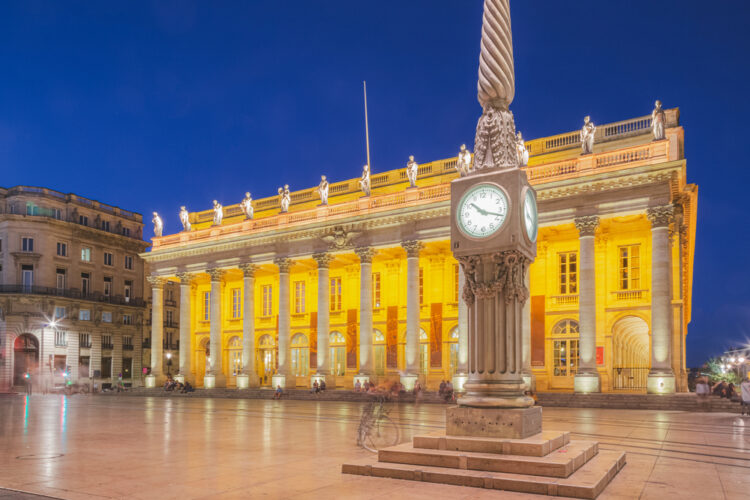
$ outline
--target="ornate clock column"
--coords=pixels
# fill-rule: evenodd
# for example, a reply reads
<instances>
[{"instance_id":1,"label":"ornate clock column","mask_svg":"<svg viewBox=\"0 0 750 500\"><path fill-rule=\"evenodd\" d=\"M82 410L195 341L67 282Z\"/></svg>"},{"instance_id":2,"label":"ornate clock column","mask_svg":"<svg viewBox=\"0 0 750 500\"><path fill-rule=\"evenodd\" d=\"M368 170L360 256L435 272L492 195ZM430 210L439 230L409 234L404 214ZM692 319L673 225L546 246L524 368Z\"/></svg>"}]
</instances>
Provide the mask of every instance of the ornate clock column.
<instances>
[{"instance_id":1,"label":"ornate clock column","mask_svg":"<svg viewBox=\"0 0 750 500\"><path fill-rule=\"evenodd\" d=\"M485 0L478 84L478 100L484 109L476 130L474 165L466 175L451 182L451 248L463 269L466 282L461 296L467 305L469 364L465 393L458 401L458 406L448 409L446 415L446 434L513 438L522 438L541 432L541 408L533 406L534 400L524 395L523 364L523 309L529 295L526 280L528 269L536 254L537 219L536 196L519 164L513 116L508 108L514 97L514 78L509 0Z\"/></svg>"}]
</instances>

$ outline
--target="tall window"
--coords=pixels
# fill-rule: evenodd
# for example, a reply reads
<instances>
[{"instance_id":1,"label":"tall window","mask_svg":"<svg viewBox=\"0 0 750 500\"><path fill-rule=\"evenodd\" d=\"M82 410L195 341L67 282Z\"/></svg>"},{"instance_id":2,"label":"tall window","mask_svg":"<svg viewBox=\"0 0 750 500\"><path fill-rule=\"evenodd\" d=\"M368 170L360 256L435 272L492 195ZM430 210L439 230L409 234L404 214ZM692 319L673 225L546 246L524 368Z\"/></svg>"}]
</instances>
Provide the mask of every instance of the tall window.
<instances>
[{"instance_id":1,"label":"tall window","mask_svg":"<svg viewBox=\"0 0 750 500\"><path fill-rule=\"evenodd\" d=\"M171 310L167 310L165 311L166 315L166 322L165 320L166 325L164 326L173 326L173 311Z\"/></svg>"},{"instance_id":2,"label":"tall window","mask_svg":"<svg viewBox=\"0 0 750 500\"><path fill-rule=\"evenodd\" d=\"M373 305L376 309L381 307L381 275L378 271L378 273L373 273Z\"/></svg>"},{"instance_id":3,"label":"tall window","mask_svg":"<svg viewBox=\"0 0 750 500\"><path fill-rule=\"evenodd\" d=\"M22 265L22 281L25 292L30 293L32 289L33 285L34 278L33 273L33 265Z\"/></svg>"},{"instance_id":4,"label":"tall window","mask_svg":"<svg viewBox=\"0 0 750 500\"><path fill-rule=\"evenodd\" d=\"M33 252L34 250L34 242L33 238L25 237L23 238L22 239L22 251L25 252Z\"/></svg>"},{"instance_id":5,"label":"tall window","mask_svg":"<svg viewBox=\"0 0 750 500\"><path fill-rule=\"evenodd\" d=\"M333 375L342 376L345 374L346 366L346 344L344 336L339 332L335 331L330 333L329 338L331 371Z\"/></svg>"},{"instance_id":6,"label":"tall window","mask_svg":"<svg viewBox=\"0 0 750 500\"><path fill-rule=\"evenodd\" d=\"M422 305L424 300L424 281L423 268L419 268L419 304Z\"/></svg>"},{"instance_id":7,"label":"tall window","mask_svg":"<svg viewBox=\"0 0 750 500\"><path fill-rule=\"evenodd\" d=\"M79 215L79 224L81 225L88 226L88 217L83 215Z\"/></svg>"},{"instance_id":8,"label":"tall window","mask_svg":"<svg viewBox=\"0 0 750 500\"><path fill-rule=\"evenodd\" d=\"M209 321L210 319L210 292L204 290L203 295L203 321Z\"/></svg>"},{"instance_id":9,"label":"tall window","mask_svg":"<svg viewBox=\"0 0 750 500\"><path fill-rule=\"evenodd\" d=\"M133 270L133 257L131 256L125 256L124 259L124 265L125 269Z\"/></svg>"},{"instance_id":10,"label":"tall window","mask_svg":"<svg viewBox=\"0 0 750 500\"><path fill-rule=\"evenodd\" d=\"M559 338L553 339L553 372L554 376L568 377L576 375L579 360L579 341L577 337L579 332L579 326L578 322L572 319L560 320L553 328L552 335Z\"/></svg>"},{"instance_id":11,"label":"tall window","mask_svg":"<svg viewBox=\"0 0 750 500\"><path fill-rule=\"evenodd\" d=\"M81 250L81 260L85 262L90 262L91 260L91 248L87 247L82 247Z\"/></svg>"},{"instance_id":12,"label":"tall window","mask_svg":"<svg viewBox=\"0 0 750 500\"><path fill-rule=\"evenodd\" d=\"M241 373L243 368L242 359L242 340L236 336L231 338L228 344L228 350L230 369L232 376L236 376Z\"/></svg>"},{"instance_id":13,"label":"tall window","mask_svg":"<svg viewBox=\"0 0 750 500\"><path fill-rule=\"evenodd\" d=\"M131 236L130 235L130 228L124 227L122 229L122 234L127 237Z\"/></svg>"},{"instance_id":14,"label":"tall window","mask_svg":"<svg viewBox=\"0 0 750 500\"><path fill-rule=\"evenodd\" d=\"M112 312L104 311L102 314L101 318L102 322L107 323L111 323L112 321Z\"/></svg>"},{"instance_id":15,"label":"tall window","mask_svg":"<svg viewBox=\"0 0 750 500\"><path fill-rule=\"evenodd\" d=\"M112 277L104 277L103 286L103 292L105 297L109 297L111 295L112 289Z\"/></svg>"},{"instance_id":16,"label":"tall window","mask_svg":"<svg viewBox=\"0 0 750 500\"><path fill-rule=\"evenodd\" d=\"M262 292L262 316L271 316L272 312L272 285L263 285Z\"/></svg>"},{"instance_id":17,"label":"tall window","mask_svg":"<svg viewBox=\"0 0 750 500\"><path fill-rule=\"evenodd\" d=\"M101 229L105 231L110 232L110 221L101 221Z\"/></svg>"},{"instance_id":18,"label":"tall window","mask_svg":"<svg viewBox=\"0 0 750 500\"><path fill-rule=\"evenodd\" d=\"M578 292L577 286L578 280L577 257L577 252L558 253L559 267L559 280L560 286L559 290L561 295L572 294L577 294Z\"/></svg>"},{"instance_id":19,"label":"tall window","mask_svg":"<svg viewBox=\"0 0 750 500\"><path fill-rule=\"evenodd\" d=\"M89 321L90 319L90 310L86 309L80 309L79 312L79 320L85 321Z\"/></svg>"},{"instance_id":20,"label":"tall window","mask_svg":"<svg viewBox=\"0 0 750 500\"><path fill-rule=\"evenodd\" d=\"M636 290L640 288L640 245L631 245L627 246L623 246L619 248L619 281L621 290Z\"/></svg>"},{"instance_id":21,"label":"tall window","mask_svg":"<svg viewBox=\"0 0 750 500\"><path fill-rule=\"evenodd\" d=\"M294 281L295 299L295 313L300 314L305 312L305 281Z\"/></svg>"},{"instance_id":22,"label":"tall window","mask_svg":"<svg viewBox=\"0 0 750 500\"><path fill-rule=\"evenodd\" d=\"M81 276L81 292L84 296L89 294L90 292L90 277L89 273L82 273Z\"/></svg>"},{"instance_id":23,"label":"tall window","mask_svg":"<svg viewBox=\"0 0 750 500\"><path fill-rule=\"evenodd\" d=\"M57 320L64 319L65 317L66 308L63 306L56 306L55 308L54 319Z\"/></svg>"},{"instance_id":24,"label":"tall window","mask_svg":"<svg viewBox=\"0 0 750 500\"><path fill-rule=\"evenodd\" d=\"M67 345L67 339L66 332L64 331L55 330L55 346L61 346L63 347Z\"/></svg>"},{"instance_id":25,"label":"tall window","mask_svg":"<svg viewBox=\"0 0 750 500\"><path fill-rule=\"evenodd\" d=\"M237 319L241 317L242 311L242 307L241 303L242 299L241 288L233 288L232 291L232 318Z\"/></svg>"},{"instance_id":26,"label":"tall window","mask_svg":"<svg viewBox=\"0 0 750 500\"><path fill-rule=\"evenodd\" d=\"M132 315L130 314L123 314L122 319L123 326L124 325L131 325L132 323Z\"/></svg>"},{"instance_id":27,"label":"tall window","mask_svg":"<svg viewBox=\"0 0 750 500\"><path fill-rule=\"evenodd\" d=\"M309 346L307 337L301 333L297 333L291 340L292 372L294 375L299 377L308 375L309 371Z\"/></svg>"},{"instance_id":28,"label":"tall window","mask_svg":"<svg viewBox=\"0 0 750 500\"><path fill-rule=\"evenodd\" d=\"M460 292L459 287L459 264L454 264L453 268L454 284L454 297L453 302L459 302L459 296Z\"/></svg>"},{"instance_id":29,"label":"tall window","mask_svg":"<svg viewBox=\"0 0 750 500\"><path fill-rule=\"evenodd\" d=\"M91 346L91 334L85 333L81 333L83 334L79 334L79 347L84 348L90 348Z\"/></svg>"},{"instance_id":30,"label":"tall window","mask_svg":"<svg viewBox=\"0 0 750 500\"><path fill-rule=\"evenodd\" d=\"M130 280L125 280L124 285L124 293L125 301L127 304L130 300L132 291L132 281Z\"/></svg>"},{"instance_id":31,"label":"tall window","mask_svg":"<svg viewBox=\"0 0 750 500\"><path fill-rule=\"evenodd\" d=\"M113 254L109 252L104 252L104 265L111 266L113 265Z\"/></svg>"},{"instance_id":32,"label":"tall window","mask_svg":"<svg viewBox=\"0 0 750 500\"><path fill-rule=\"evenodd\" d=\"M66 273L65 269L59 268L56 271L56 286L57 290L64 290L66 286Z\"/></svg>"},{"instance_id":33,"label":"tall window","mask_svg":"<svg viewBox=\"0 0 750 500\"><path fill-rule=\"evenodd\" d=\"M342 308L342 292L341 277L330 278L330 311L340 311Z\"/></svg>"},{"instance_id":34,"label":"tall window","mask_svg":"<svg viewBox=\"0 0 750 500\"><path fill-rule=\"evenodd\" d=\"M57 255L63 257L67 257L67 244L63 242L57 242Z\"/></svg>"}]
</instances>

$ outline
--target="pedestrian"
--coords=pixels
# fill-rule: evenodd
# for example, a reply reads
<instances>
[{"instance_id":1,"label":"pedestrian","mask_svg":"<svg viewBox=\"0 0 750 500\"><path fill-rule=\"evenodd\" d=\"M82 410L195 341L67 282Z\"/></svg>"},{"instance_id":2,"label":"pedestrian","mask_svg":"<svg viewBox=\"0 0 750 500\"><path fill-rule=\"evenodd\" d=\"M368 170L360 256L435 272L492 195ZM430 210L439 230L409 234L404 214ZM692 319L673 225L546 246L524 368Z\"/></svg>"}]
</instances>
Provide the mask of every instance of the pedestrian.
<instances>
[{"instance_id":1,"label":"pedestrian","mask_svg":"<svg viewBox=\"0 0 750 500\"><path fill-rule=\"evenodd\" d=\"M326 383L324 379L321 379L320 384L320 390L321 392L326 390Z\"/></svg>"},{"instance_id":2,"label":"pedestrian","mask_svg":"<svg viewBox=\"0 0 750 500\"><path fill-rule=\"evenodd\" d=\"M441 380L441 382L439 386L439 395L443 395L446 389L446 384L445 380Z\"/></svg>"},{"instance_id":3,"label":"pedestrian","mask_svg":"<svg viewBox=\"0 0 750 500\"><path fill-rule=\"evenodd\" d=\"M741 412L743 416L747 410L748 415L750 415L750 373L748 373L747 378L742 382L740 386L741 398Z\"/></svg>"},{"instance_id":4,"label":"pedestrian","mask_svg":"<svg viewBox=\"0 0 750 500\"><path fill-rule=\"evenodd\" d=\"M355 384L354 387L354 392L360 392L361 390L361 384L359 379L358 379Z\"/></svg>"},{"instance_id":5,"label":"pedestrian","mask_svg":"<svg viewBox=\"0 0 750 500\"><path fill-rule=\"evenodd\" d=\"M281 399L283 392L283 390L279 383L275 392L273 399Z\"/></svg>"},{"instance_id":6,"label":"pedestrian","mask_svg":"<svg viewBox=\"0 0 750 500\"><path fill-rule=\"evenodd\" d=\"M26 394L31 396L32 392L32 386L31 375L30 371L27 371L24 375L25 384L26 388Z\"/></svg>"}]
</instances>

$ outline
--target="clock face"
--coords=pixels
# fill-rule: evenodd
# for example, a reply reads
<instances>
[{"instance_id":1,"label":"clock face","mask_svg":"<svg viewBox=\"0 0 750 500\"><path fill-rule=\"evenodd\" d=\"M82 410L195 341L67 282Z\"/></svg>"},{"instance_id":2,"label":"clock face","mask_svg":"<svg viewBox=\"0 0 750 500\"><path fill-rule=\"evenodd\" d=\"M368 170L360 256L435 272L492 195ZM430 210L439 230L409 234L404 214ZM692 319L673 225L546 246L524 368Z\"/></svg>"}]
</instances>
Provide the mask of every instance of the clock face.
<instances>
[{"instance_id":1,"label":"clock face","mask_svg":"<svg viewBox=\"0 0 750 500\"><path fill-rule=\"evenodd\" d=\"M495 184L483 183L475 186L466 191L457 205L456 220L459 229L468 236L474 238L486 238L496 233L503 225L507 217L508 209L508 198L504 190Z\"/></svg>"},{"instance_id":2,"label":"clock face","mask_svg":"<svg viewBox=\"0 0 750 500\"><path fill-rule=\"evenodd\" d=\"M524 198L523 221L527 236L531 242L535 242L538 234L538 215L536 201L535 197L530 189L526 189Z\"/></svg>"}]
</instances>

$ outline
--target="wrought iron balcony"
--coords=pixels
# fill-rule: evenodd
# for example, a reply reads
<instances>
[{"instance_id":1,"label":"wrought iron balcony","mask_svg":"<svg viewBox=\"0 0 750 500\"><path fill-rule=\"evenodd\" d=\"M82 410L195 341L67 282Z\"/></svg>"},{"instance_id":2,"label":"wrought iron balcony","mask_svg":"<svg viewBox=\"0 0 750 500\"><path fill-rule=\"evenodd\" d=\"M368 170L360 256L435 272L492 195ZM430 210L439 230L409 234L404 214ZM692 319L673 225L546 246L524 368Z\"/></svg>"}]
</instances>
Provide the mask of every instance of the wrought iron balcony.
<instances>
[{"instance_id":1,"label":"wrought iron balcony","mask_svg":"<svg viewBox=\"0 0 750 500\"><path fill-rule=\"evenodd\" d=\"M5 284L0 286L0 294L18 294L37 295L56 296L75 299L119 305L124 305L136 307L143 307L146 303L140 298L128 298L118 295L105 295L98 292L94 293L83 293L77 289L62 289L51 287Z\"/></svg>"}]
</instances>

